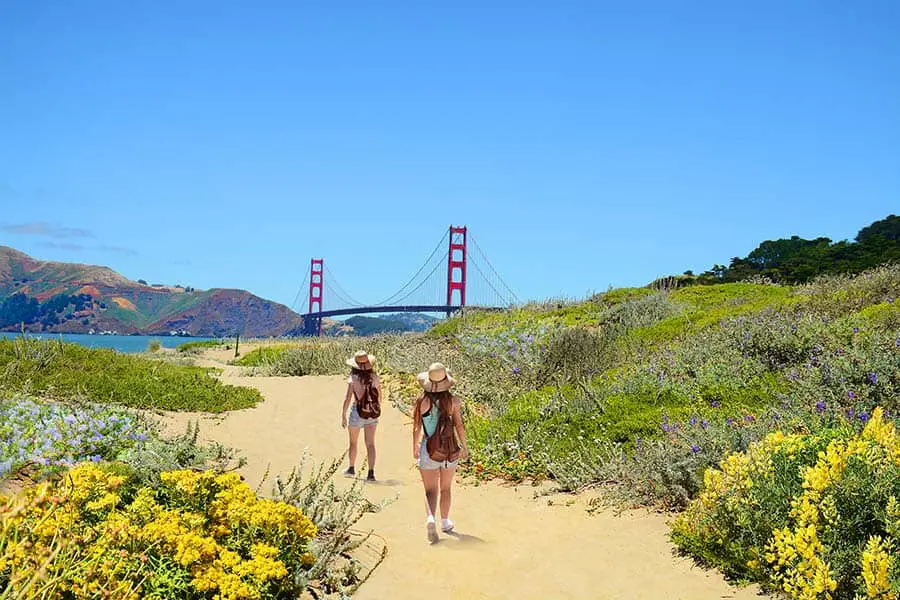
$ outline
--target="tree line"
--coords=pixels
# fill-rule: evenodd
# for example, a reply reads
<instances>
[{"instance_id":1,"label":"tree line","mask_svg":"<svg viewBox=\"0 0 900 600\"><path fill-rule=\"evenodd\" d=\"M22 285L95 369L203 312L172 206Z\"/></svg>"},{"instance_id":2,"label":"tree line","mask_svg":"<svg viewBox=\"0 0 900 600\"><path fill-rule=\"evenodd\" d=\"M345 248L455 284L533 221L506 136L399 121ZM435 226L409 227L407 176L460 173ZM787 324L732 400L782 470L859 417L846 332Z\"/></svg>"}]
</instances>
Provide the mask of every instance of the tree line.
<instances>
[{"instance_id":1,"label":"tree line","mask_svg":"<svg viewBox=\"0 0 900 600\"><path fill-rule=\"evenodd\" d=\"M743 281L757 277L764 277L778 283L791 284L804 283L817 276L828 274L858 273L886 263L900 262L900 216L891 215L862 228L853 240L833 242L830 238L822 237L809 240L794 235L790 239L766 240L746 256L732 258L729 265L715 265L710 269L697 275L689 270L677 278L681 284L710 284Z\"/></svg>"},{"instance_id":2,"label":"tree line","mask_svg":"<svg viewBox=\"0 0 900 600\"><path fill-rule=\"evenodd\" d=\"M51 327L66 319L67 316L93 306L93 298L87 294L70 295L62 294L53 297L42 303L37 299L20 292L5 298L0 304L0 328L22 324L28 325L39 323L45 328Z\"/></svg>"}]
</instances>

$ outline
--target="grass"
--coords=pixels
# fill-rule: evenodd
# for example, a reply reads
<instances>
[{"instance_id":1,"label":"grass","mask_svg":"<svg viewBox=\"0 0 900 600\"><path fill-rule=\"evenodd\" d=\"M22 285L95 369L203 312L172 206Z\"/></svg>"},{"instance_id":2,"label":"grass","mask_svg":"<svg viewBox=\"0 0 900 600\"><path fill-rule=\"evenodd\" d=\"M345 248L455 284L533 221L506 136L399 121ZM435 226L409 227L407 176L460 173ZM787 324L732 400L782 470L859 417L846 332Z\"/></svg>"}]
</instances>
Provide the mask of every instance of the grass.
<instances>
[{"instance_id":1,"label":"grass","mask_svg":"<svg viewBox=\"0 0 900 600\"><path fill-rule=\"evenodd\" d=\"M219 412L252 407L263 399L256 389L225 385L210 375L210 369L176 365L118 353L112 350L86 348L75 344L17 338L0 340L0 391L8 393L24 393L57 399L82 398L93 401L146 409Z\"/></svg>"},{"instance_id":2,"label":"grass","mask_svg":"<svg viewBox=\"0 0 900 600\"><path fill-rule=\"evenodd\" d=\"M269 365L280 359L290 347L286 345L273 345L271 346L263 346L253 350L234 362L237 366L254 367L261 367Z\"/></svg>"},{"instance_id":3,"label":"grass","mask_svg":"<svg viewBox=\"0 0 900 600\"><path fill-rule=\"evenodd\" d=\"M225 340L205 340L201 341L193 341L184 343L177 346L176 349L179 353L191 353L206 349L225 347L227 348L229 342Z\"/></svg>"}]
</instances>

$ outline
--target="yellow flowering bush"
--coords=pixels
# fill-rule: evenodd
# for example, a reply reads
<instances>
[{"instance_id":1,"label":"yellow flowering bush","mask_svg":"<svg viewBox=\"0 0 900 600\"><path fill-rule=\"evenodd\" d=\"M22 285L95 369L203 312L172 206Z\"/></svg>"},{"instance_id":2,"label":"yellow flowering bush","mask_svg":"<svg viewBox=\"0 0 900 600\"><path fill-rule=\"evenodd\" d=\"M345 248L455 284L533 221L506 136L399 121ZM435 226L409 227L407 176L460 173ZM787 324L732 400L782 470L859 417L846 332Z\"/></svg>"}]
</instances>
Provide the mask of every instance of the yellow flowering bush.
<instances>
[{"instance_id":1,"label":"yellow flowering bush","mask_svg":"<svg viewBox=\"0 0 900 600\"><path fill-rule=\"evenodd\" d=\"M762 577L761 549L775 527L782 526L788 519L791 499L802 490L802 466L814 463L818 451L827 445L828 437L772 432L745 452L732 454L723 459L718 468L709 468L704 473L703 489L673 524L672 539L684 550L719 568L733 579L756 579Z\"/></svg>"},{"instance_id":2,"label":"yellow flowering bush","mask_svg":"<svg viewBox=\"0 0 900 600\"><path fill-rule=\"evenodd\" d=\"M768 583L798 600L899 600L900 591L900 440L894 422L885 418L882 409L876 409L860 434L848 429L832 430L816 435L785 435L775 432L746 452L728 456L718 468L706 471L704 490L673 525L673 540L684 550L722 568L731 575Z\"/></svg>"},{"instance_id":3,"label":"yellow flowering bush","mask_svg":"<svg viewBox=\"0 0 900 600\"><path fill-rule=\"evenodd\" d=\"M211 471L176 471L163 473L160 488L129 487L128 477L111 468L85 463L70 470L60 481L35 485L16 498L0 498L0 598L7 593L16 598L209 598L219 600L258 599L300 595L295 583L306 579L297 576L314 562L308 548L318 529L297 507L258 497L235 473L221 474ZM30 574L40 573L36 581Z\"/></svg>"}]
</instances>

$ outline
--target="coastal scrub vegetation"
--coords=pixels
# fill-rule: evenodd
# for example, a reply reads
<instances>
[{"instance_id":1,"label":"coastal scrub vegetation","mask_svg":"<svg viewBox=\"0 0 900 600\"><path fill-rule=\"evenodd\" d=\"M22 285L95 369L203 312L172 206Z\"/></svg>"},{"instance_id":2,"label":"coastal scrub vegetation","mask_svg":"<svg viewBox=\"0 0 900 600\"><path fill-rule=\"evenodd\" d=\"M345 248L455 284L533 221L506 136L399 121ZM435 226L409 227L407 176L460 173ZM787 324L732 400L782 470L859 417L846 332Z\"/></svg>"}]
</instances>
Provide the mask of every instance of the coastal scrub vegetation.
<instances>
[{"instance_id":1,"label":"coastal scrub vegetation","mask_svg":"<svg viewBox=\"0 0 900 600\"><path fill-rule=\"evenodd\" d=\"M176 347L177 352L185 354L194 354L206 349L217 348L231 349L231 342L226 339L215 339L213 340L206 340L192 341L181 344Z\"/></svg>"},{"instance_id":2,"label":"coastal scrub vegetation","mask_svg":"<svg viewBox=\"0 0 900 600\"><path fill-rule=\"evenodd\" d=\"M0 598L228 598L239 599L297 597L310 590L318 597L334 594L347 597L377 565L363 565L349 554L370 538L351 529L363 514L380 509L363 498L359 481L338 492L331 481L341 462L324 463L306 473L303 462L285 479L276 479L269 499L250 489L233 470L244 463L232 450L214 443L199 444L197 425L190 425L182 435L165 438L154 420L120 407L75 403L55 403L20 396L0 402Z\"/></svg>"},{"instance_id":3,"label":"coastal scrub vegetation","mask_svg":"<svg viewBox=\"0 0 900 600\"><path fill-rule=\"evenodd\" d=\"M226 385L210 375L209 369L171 364L118 353L112 350L87 348L79 345L21 337L0 340L0 393L24 393L58 399L81 398L96 402L112 403L135 408L218 412L251 407L263 399L257 390Z\"/></svg>"}]
</instances>

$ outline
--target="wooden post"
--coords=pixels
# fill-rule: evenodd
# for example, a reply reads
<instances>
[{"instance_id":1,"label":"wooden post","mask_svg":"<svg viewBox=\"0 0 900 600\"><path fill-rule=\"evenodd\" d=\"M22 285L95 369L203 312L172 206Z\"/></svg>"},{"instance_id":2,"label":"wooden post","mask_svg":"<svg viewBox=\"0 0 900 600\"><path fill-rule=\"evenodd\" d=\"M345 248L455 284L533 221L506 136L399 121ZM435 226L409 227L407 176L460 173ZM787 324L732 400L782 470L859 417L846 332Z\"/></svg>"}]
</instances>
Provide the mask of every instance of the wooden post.
<instances>
[{"instance_id":1,"label":"wooden post","mask_svg":"<svg viewBox=\"0 0 900 600\"><path fill-rule=\"evenodd\" d=\"M236 359L239 355L238 348L239 350L239 334L240 333L236 334L235 349L234 358Z\"/></svg>"}]
</instances>

